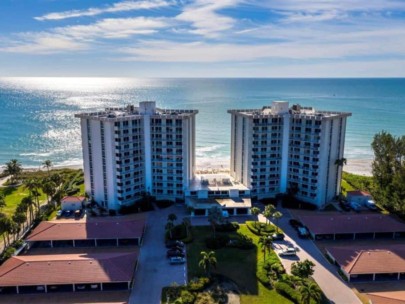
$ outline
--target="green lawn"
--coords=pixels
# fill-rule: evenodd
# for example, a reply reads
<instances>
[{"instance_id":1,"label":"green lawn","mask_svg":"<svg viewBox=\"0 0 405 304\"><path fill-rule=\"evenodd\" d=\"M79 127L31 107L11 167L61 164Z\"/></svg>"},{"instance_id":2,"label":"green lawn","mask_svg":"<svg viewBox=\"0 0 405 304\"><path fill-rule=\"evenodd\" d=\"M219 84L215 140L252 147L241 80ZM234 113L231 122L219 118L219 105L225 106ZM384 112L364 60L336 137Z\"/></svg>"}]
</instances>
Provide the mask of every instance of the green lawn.
<instances>
[{"instance_id":1,"label":"green lawn","mask_svg":"<svg viewBox=\"0 0 405 304\"><path fill-rule=\"evenodd\" d=\"M215 251L218 263L217 269L213 271L223 275L234 281L239 287L241 291L241 303L244 304L278 303L282 304L291 302L280 295L274 290L270 290L266 288L257 280L256 275L257 264L263 262L263 254L257 245L254 249L248 250L244 250L233 248L222 248ZM204 239L212 235L211 227L206 226L200 227L193 227L194 242L187 246L188 270L188 275L190 279L196 276L200 276L204 275L203 271L198 266L201 251L210 251L205 246ZM240 226L239 232L252 238L256 246L259 238L249 231L245 224ZM237 236L237 232L228 233L231 238Z\"/></svg>"},{"instance_id":2,"label":"green lawn","mask_svg":"<svg viewBox=\"0 0 405 304\"><path fill-rule=\"evenodd\" d=\"M22 186L17 186L19 187L12 187L0 188L0 193L4 194L5 195L6 207L1 211L8 216L12 216L17 206L21 201L23 198L29 195L29 191ZM40 202L46 200L46 195L40 190L41 195L39 198Z\"/></svg>"}]
</instances>

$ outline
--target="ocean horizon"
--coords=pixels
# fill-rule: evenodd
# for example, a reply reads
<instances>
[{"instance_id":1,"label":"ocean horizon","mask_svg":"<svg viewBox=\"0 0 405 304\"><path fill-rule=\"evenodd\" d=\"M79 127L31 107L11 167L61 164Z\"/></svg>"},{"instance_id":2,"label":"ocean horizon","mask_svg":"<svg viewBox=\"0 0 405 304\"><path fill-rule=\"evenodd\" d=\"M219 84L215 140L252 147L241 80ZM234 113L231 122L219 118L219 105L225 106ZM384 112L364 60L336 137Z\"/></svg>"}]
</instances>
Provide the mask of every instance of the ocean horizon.
<instances>
[{"instance_id":1,"label":"ocean horizon","mask_svg":"<svg viewBox=\"0 0 405 304\"><path fill-rule=\"evenodd\" d=\"M304 106L312 106L319 110L351 112L353 116L348 118L346 135L345 156L349 162L345 170L368 175L373 156L371 145L374 134L385 130L397 136L405 135L405 78L145 78L61 77L1 77L0 85L0 165L15 158L28 168L39 168L44 160L49 159L57 166L76 166L82 164L82 157L79 119L74 118L75 113L95 111L114 106L124 106L146 100L155 100L159 108L181 108L198 110L196 129L196 152L198 168L228 168L230 156L230 116L227 109L261 108L276 100L283 100Z\"/></svg>"}]
</instances>

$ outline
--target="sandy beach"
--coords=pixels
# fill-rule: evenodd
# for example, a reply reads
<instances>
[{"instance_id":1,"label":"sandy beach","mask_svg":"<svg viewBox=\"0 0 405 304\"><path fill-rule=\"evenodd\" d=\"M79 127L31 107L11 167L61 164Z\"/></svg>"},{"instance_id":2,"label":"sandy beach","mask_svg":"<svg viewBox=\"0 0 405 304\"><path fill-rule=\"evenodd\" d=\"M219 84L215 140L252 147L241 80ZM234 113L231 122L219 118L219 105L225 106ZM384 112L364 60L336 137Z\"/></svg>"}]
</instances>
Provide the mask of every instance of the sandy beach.
<instances>
[{"instance_id":1,"label":"sandy beach","mask_svg":"<svg viewBox=\"0 0 405 304\"><path fill-rule=\"evenodd\" d=\"M372 163L373 159L348 159L347 161L347 165L344 166L343 170L350 173L367 176L372 176Z\"/></svg>"}]
</instances>

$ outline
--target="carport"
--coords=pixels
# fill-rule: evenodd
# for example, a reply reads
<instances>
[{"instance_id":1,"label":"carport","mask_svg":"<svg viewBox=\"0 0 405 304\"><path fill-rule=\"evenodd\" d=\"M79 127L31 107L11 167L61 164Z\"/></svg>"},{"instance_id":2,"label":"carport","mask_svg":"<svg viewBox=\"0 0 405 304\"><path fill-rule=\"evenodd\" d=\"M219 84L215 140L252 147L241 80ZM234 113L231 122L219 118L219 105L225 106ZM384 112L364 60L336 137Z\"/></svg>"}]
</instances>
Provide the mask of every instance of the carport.
<instances>
[{"instance_id":1,"label":"carport","mask_svg":"<svg viewBox=\"0 0 405 304\"><path fill-rule=\"evenodd\" d=\"M138 249L129 251L125 251L121 249L106 252L51 255L26 255L10 257L0 268L0 294L27 294L44 293L67 292L97 291L110 290L126 290L130 289L137 263L138 253Z\"/></svg>"},{"instance_id":2,"label":"carport","mask_svg":"<svg viewBox=\"0 0 405 304\"><path fill-rule=\"evenodd\" d=\"M326 239L341 240L370 239L391 239L405 236L405 223L399 221L393 217L388 215L374 214L369 214L365 215L361 214L355 214L347 215L343 214L325 215L318 214L316 215L302 216L299 218L301 221L308 229L312 238L316 240L322 240Z\"/></svg>"},{"instance_id":3,"label":"carport","mask_svg":"<svg viewBox=\"0 0 405 304\"><path fill-rule=\"evenodd\" d=\"M39 224L28 237L26 241L30 244L30 247L54 247L58 248L77 247L81 248L86 247L107 247L126 246L141 245L145 228L145 215L136 215L132 216L116 218L112 217L108 218L93 218L78 220L64 220L44 221Z\"/></svg>"},{"instance_id":4,"label":"carport","mask_svg":"<svg viewBox=\"0 0 405 304\"><path fill-rule=\"evenodd\" d=\"M356 247L352 246L332 247L326 248L326 253L340 269L350 282L384 281L390 281L405 280L405 245L382 246L373 247L369 246L360 246Z\"/></svg>"}]
</instances>

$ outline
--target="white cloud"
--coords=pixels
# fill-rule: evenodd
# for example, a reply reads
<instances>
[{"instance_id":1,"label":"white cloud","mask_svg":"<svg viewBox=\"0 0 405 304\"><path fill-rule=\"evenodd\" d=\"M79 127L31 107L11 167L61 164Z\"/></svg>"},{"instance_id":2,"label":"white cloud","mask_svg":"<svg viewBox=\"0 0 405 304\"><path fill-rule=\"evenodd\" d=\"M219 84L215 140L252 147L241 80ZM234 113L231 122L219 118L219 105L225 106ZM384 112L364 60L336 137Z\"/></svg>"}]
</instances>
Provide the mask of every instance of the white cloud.
<instances>
[{"instance_id":1,"label":"white cloud","mask_svg":"<svg viewBox=\"0 0 405 304\"><path fill-rule=\"evenodd\" d=\"M172 5L173 3L172 1L164 0L151 0L147 1L126 1L118 2L106 7L102 8L90 8L83 10L73 10L61 12L55 12L44 15L39 17L35 17L35 19L40 21L51 20L60 20L64 19L81 17L86 16L94 16L106 13L114 13L118 12L138 10L149 9L153 9L165 7Z\"/></svg>"},{"instance_id":2,"label":"white cloud","mask_svg":"<svg viewBox=\"0 0 405 304\"><path fill-rule=\"evenodd\" d=\"M219 1L215 0L198 0L194 3L184 7L182 13L176 16L176 20L190 23L193 29L188 32L208 37L216 37L223 31L231 29L237 21L230 17L218 13L219 10L235 6L241 2L240 0L223 0Z\"/></svg>"},{"instance_id":3,"label":"white cloud","mask_svg":"<svg viewBox=\"0 0 405 304\"><path fill-rule=\"evenodd\" d=\"M78 42L64 36L45 33L41 34L34 34L30 35L29 40L25 40L15 43L11 46L0 48L0 51L14 53L41 54L47 54L63 52L70 51L79 51L88 49L90 46L87 44L82 42Z\"/></svg>"}]
</instances>

